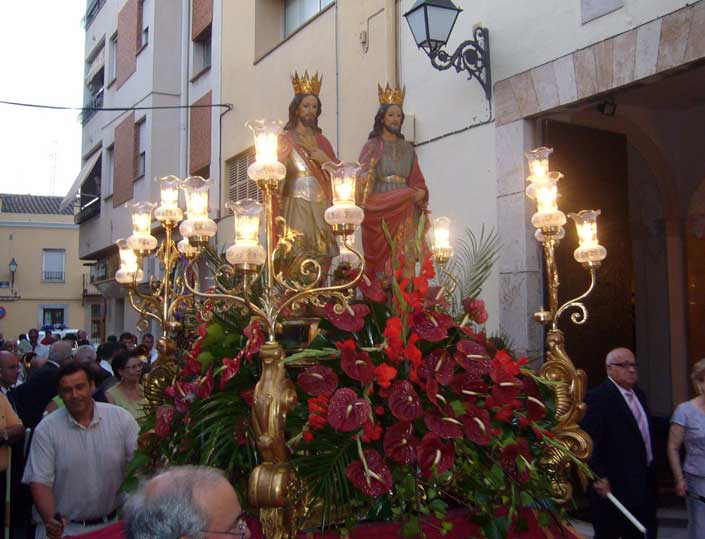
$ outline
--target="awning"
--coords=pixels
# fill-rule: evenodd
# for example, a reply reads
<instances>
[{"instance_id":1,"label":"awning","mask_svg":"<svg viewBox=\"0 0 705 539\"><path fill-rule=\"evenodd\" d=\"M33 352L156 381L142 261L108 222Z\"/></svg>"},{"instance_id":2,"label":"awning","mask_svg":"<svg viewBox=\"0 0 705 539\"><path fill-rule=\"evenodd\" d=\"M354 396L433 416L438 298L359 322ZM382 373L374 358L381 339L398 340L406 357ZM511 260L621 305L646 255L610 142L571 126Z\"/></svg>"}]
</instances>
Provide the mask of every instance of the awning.
<instances>
[{"instance_id":1,"label":"awning","mask_svg":"<svg viewBox=\"0 0 705 539\"><path fill-rule=\"evenodd\" d=\"M68 207L75 201L77 193L92 171L96 164L102 153L101 149L99 149L93 153L83 166L79 174L62 202L60 206L60 211Z\"/></svg>"},{"instance_id":2,"label":"awning","mask_svg":"<svg viewBox=\"0 0 705 539\"><path fill-rule=\"evenodd\" d=\"M98 71L104 67L105 58L104 57L104 48L102 48L96 55L91 64L87 72L85 78L85 82L87 86L91 82L98 72Z\"/></svg>"}]
</instances>

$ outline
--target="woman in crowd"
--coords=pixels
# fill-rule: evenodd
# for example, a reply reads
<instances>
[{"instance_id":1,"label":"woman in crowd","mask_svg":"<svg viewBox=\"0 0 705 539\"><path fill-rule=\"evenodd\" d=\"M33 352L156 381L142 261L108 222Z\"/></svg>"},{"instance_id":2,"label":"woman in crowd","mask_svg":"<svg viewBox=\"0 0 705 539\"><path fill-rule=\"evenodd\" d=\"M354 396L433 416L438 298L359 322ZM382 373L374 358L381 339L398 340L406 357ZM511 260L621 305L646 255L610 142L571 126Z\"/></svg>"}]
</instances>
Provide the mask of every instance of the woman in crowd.
<instances>
[{"instance_id":1,"label":"woman in crowd","mask_svg":"<svg viewBox=\"0 0 705 539\"><path fill-rule=\"evenodd\" d=\"M109 403L122 407L128 411L138 420L144 417L144 407L146 404L142 385L140 383L143 365L138 355L133 352L124 351L119 353L113 358L112 365L113 370L119 382L105 392Z\"/></svg>"},{"instance_id":2,"label":"woman in crowd","mask_svg":"<svg viewBox=\"0 0 705 539\"><path fill-rule=\"evenodd\" d=\"M668 457L675 480L676 493L680 496L687 496L688 520L688 538L693 539L702 538L705 527L705 359L701 359L693 367L691 378L698 394L694 399L684 402L677 407L671 419L671 425L668 444ZM680 456L680 448L685 443L686 456L685 463L681 467Z\"/></svg>"}]
</instances>

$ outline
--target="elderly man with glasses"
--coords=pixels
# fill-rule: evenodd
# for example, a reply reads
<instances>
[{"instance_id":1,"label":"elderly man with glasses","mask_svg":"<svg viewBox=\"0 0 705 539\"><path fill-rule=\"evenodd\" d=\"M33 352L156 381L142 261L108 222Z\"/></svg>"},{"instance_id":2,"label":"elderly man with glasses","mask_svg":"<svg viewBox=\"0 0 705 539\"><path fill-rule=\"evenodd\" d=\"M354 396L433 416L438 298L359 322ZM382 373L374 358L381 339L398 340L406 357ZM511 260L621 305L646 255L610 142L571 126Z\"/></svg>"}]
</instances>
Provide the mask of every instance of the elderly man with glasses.
<instances>
[{"instance_id":1,"label":"elderly man with glasses","mask_svg":"<svg viewBox=\"0 0 705 539\"><path fill-rule=\"evenodd\" d=\"M590 466L597 477L590 490L590 500L596 539L644 537L606 498L609 491L626 506L646 528L649 539L655 539L657 530L656 517L656 482L653 445L652 425L644 393L636 386L638 381L638 365L632 351L626 348L616 348L607 354L605 363L608 379L588 393L586 400L588 408L581 425L592 437L594 446Z\"/></svg>"}]
</instances>

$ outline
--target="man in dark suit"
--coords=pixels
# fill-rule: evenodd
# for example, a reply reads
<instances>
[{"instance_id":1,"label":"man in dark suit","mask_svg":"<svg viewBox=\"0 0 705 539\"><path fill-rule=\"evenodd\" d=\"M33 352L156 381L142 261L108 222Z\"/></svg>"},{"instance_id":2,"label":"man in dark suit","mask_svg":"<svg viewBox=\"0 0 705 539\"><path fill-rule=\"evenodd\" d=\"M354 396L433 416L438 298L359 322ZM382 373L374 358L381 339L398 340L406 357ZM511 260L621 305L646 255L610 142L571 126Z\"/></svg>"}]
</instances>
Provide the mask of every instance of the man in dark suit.
<instances>
[{"instance_id":1,"label":"man in dark suit","mask_svg":"<svg viewBox=\"0 0 705 539\"><path fill-rule=\"evenodd\" d=\"M647 529L647 539L657 539L656 508L656 480L653 459L653 442L651 421L645 396L636 386L638 379L638 367L633 353L628 348L616 348L606 356L606 368L608 379L588 393L586 400L588 409L581 426L592 437L594 445L590 465L597 478L590 488L590 502L596 539L643 538L642 534L618 511L606 497L609 491L622 502Z\"/></svg>"},{"instance_id":2,"label":"man in dark suit","mask_svg":"<svg viewBox=\"0 0 705 539\"><path fill-rule=\"evenodd\" d=\"M58 341L51 345L47 362L34 373L27 382L17 387L14 391L15 401L20 418L26 428L34 429L41 419L47 405L57 393L57 384L56 375L59 368L64 362L72 357L72 347L70 341Z\"/></svg>"}]
</instances>

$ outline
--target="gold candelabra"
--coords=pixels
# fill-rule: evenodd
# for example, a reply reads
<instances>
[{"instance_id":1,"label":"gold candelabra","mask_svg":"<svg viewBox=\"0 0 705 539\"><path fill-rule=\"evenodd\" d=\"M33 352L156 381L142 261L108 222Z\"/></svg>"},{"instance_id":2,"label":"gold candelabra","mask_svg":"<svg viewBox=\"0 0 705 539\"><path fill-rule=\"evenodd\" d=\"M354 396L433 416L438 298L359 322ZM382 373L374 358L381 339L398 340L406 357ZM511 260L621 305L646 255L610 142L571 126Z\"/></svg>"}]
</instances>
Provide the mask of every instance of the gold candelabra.
<instances>
[{"instance_id":1,"label":"gold candelabra","mask_svg":"<svg viewBox=\"0 0 705 539\"><path fill-rule=\"evenodd\" d=\"M549 157L553 149L542 147L526 152L529 169L527 196L536 201L537 210L531 218L532 225L536 228L535 237L543 246L548 290L548 309L542 308L533 315L535 320L548 328L546 335L546 359L541 369L541 376L554 383L556 402L556 417L558 425L553 430L556 439L567 446L576 457L586 462L592 453L592 441L589 435L578 426L586 410L584 399L587 382L585 371L575 367L566 351L564 333L557 327L561 317L568 309L578 309L570 315L571 321L580 326L588 320L588 311L583 302L595 288L597 270L607 254L606 249L598 243L596 222L600 210L585 210L567 215L575 221L580 245L574 250L574 258L590 272L590 283L585 292L559 305L558 293L560 284L555 254L556 247L565 234L566 216L557 207L558 182L562 177L561 172L549 171ZM571 499L573 490L570 473L573 465L567 456L549 448L543 459L543 465L552 472L554 477L554 498L561 503ZM582 485L586 484L586 475L577 469Z\"/></svg>"},{"instance_id":2,"label":"gold candelabra","mask_svg":"<svg viewBox=\"0 0 705 539\"><path fill-rule=\"evenodd\" d=\"M226 204L234 214L235 230L234 243L225 252L227 262L214 269L214 285L208 290L201 290L196 270L209 267L203 260L204 247L216 232L217 226L208 216L208 180L194 177L181 181L172 176L162 179L162 205L153 212L165 229L165 241L156 253L165 269L161 283L150 282L151 295L140 292L136 283L143 279L138 261L157 247L157 240L150 234L152 203L137 204L133 210L134 235L121 246L121 268L118 280L129 286L131 305L140 313L141 319L151 318L159 321L166 332L180 329L173 313L182 305L193 306L196 300L203 302L202 313L223 312L234 307L248 313L263 324L268 338L259 351L263 371L255 388L251 420L262 462L253 471L249 479L248 496L250 504L258 509L265 534L270 539L295 537L303 513L300 506L304 490L290 465L284 430L287 415L297 403L296 389L284 370L285 352L276 338L278 325L284 318L301 314L307 306L322 307L332 300L337 313L350 308L348 302L354 295L353 287L364 273L364 257L353 245L353 234L364 218L363 210L355 205L356 181L359 171L358 163L326 163L323 168L330 174L334 204L325 211L325 219L341 242L347 256L355 261L353 276L343 283L327 283L327 261L312 258L298 259L293 268L284 261L295 250L297 231L290 229L283 217L274 215L274 202L286 173L286 167L277 160L277 145L283 121L257 121L247 123L254 135L257 160L248 168L248 174L262 192L263 203L249 199ZM178 186L185 191L188 218L178 226L183 238L177 248L170 236L184 214L178 206ZM181 276L177 276L174 293L167 277L175 266L178 250L190 258ZM260 220L264 221L264 246L260 241Z\"/></svg>"}]
</instances>

